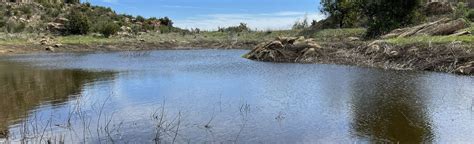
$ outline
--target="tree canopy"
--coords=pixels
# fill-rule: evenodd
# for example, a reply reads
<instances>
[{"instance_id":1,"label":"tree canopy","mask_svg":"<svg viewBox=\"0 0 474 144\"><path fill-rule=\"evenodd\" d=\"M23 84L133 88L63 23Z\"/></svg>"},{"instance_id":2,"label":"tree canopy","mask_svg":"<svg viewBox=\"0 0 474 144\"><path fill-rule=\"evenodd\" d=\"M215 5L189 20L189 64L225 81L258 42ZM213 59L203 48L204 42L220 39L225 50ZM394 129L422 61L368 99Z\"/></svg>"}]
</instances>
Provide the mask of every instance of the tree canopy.
<instances>
[{"instance_id":1,"label":"tree canopy","mask_svg":"<svg viewBox=\"0 0 474 144\"><path fill-rule=\"evenodd\" d=\"M352 27L364 20L368 28L366 36L369 37L373 37L378 36L396 28L408 25L416 22L416 19L420 17L421 15L419 10L422 4L422 0L321 0L321 11L329 16L328 18L330 24L335 25L340 28L347 27Z\"/></svg>"}]
</instances>

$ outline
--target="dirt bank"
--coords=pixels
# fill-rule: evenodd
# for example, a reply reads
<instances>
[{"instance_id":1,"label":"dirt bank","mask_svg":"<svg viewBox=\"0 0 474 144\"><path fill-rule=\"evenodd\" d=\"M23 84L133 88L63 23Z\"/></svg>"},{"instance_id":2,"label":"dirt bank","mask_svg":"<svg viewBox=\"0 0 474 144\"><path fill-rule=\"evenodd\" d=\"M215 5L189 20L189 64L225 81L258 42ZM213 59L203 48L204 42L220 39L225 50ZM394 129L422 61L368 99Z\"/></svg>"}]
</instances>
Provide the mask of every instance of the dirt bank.
<instances>
[{"instance_id":1,"label":"dirt bank","mask_svg":"<svg viewBox=\"0 0 474 144\"><path fill-rule=\"evenodd\" d=\"M129 51L152 50L158 50L189 49L250 49L258 44L257 42L238 42L234 43L216 42L198 42L191 43L167 42L154 43L152 42L143 42L137 41L139 42L114 43L92 44L72 44L50 45L33 44L17 45L0 45L0 55L6 55L23 54L45 52L53 53L62 52L96 52L101 51L105 52L110 51Z\"/></svg>"},{"instance_id":2,"label":"dirt bank","mask_svg":"<svg viewBox=\"0 0 474 144\"><path fill-rule=\"evenodd\" d=\"M139 41L135 42L92 44L64 44L59 46L35 44L17 45L0 45L0 55L7 55L31 53L46 52L52 53L61 52L65 52L130 51L151 50L190 49L249 49L255 47L250 53L244 56L250 59L263 61L274 62L315 63L353 65L359 66L401 70L416 70L433 71L473 75L474 69L474 58L473 45L464 43L432 44L421 43L415 44L394 45L381 40L372 42L356 41L322 42L316 42L310 39L303 39L293 38L293 40L289 39L281 39L274 41L258 44L256 41L252 42L237 42L233 43L208 41L206 42L197 42L185 43L169 41L156 43Z\"/></svg>"},{"instance_id":3,"label":"dirt bank","mask_svg":"<svg viewBox=\"0 0 474 144\"><path fill-rule=\"evenodd\" d=\"M277 62L315 63L334 64L355 65L359 66L401 70L417 70L432 71L473 75L474 71L474 54L472 45L459 43L441 44L431 45L425 44L394 45L383 41L365 42L351 42L347 41L343 42L319 43L320 46L311 46L310 44L305 47L301 47L295 46L298 41L304 42L312 40L297 38L279 38L277 40L261 44L243 57L255 60Z\"/></svg>"}]
</instances>

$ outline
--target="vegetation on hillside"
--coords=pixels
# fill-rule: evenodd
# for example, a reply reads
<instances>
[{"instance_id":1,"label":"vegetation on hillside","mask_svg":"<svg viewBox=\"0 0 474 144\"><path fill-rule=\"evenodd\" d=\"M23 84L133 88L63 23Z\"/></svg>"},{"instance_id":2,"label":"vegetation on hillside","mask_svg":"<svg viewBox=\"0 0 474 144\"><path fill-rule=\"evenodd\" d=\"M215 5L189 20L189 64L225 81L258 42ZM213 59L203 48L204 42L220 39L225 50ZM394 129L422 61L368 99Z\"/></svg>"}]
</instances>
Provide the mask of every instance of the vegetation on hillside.
<instances>
[{"instance_id":1,"label":"vegetation on hillside","mask_svg":"<svg viewBox=\"0 0 474 144\"><path fill-rule=\"evenodd\" d=\"M443 5L435 5L430 7L426 4L426 0L407 0L391 1L383 0L379 1L367 0L321 0L321 11L329 17L326 19L312 24L312 29L341 28L348 28L363 27L368 28L365 37L370 38L374 38L387 33L395 29L405 27L439 19L445 17L449 17L454 19L463 18L467 20L474 21L474 10L468 8L466 3L461 2L448 7L442 7Z\"/></svg>"},{"instance_id":2,"label":"vegetation on hillside","mask_svg":"<svg viewBox=\"0 0 474 144\"><path fill-rule=\"evenodd\" d=\"M122 26L125 29L129 29L128 33L136 34L142 32L157 31L162 33L175 32L179 32L183 30L173 27L173 21L167 17L161 18L145 18L141 16L134 16L123 14L118 14L110 8L99 6L93 6L89 3L80 4L77 0L66 1L66 4L60 4L52 3L48 0L42 0L37 3L25 4L19 4L9 3L0 5L0 32L15 33L25 32L28 33L34 32L49 33L53 33L63 35L80 35L92 33L100 33L106 37L116 34Z\"/></svg>"},{"instance_id":3,"label":"vegetation on hillside","mask_svg":"<svg viewBox=\"0 0 474 144\"><path fill-rule=\"evenodd\" d=\"M366 37L375 37L381 35L394 29L416 23L423 17L421 10L422 4L421 0L409 0L387 1L359 0L322 0L321 3L322 6L321 11L330 16L320 25L327 27L335 27L339 28L356 27L366 26L367 30Z\"/></svg>"}]
</instances>

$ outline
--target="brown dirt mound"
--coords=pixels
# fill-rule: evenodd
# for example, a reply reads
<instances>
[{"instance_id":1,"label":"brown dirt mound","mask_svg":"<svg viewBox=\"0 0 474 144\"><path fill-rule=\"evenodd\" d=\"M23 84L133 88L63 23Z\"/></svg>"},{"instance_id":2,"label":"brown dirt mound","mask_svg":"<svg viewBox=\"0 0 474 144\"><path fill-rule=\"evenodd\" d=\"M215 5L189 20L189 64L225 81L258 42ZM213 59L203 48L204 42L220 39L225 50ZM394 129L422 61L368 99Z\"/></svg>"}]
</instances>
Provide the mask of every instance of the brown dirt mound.
<instances>
[{"instance_id":1,"label":"brown dirt mound","mask_svg":"<svg viewBox=\"0 0 474 144\"><path fill-rule=\"evenodd\" d=\"M303 37L280 37L275 40L270 42L260 44L254 49L243 57L254 60L267 61L283 62L292 61L299 61L308 57L316 55L321 47L312 39L306 39Z\"/></svg>"},{"instance_id":2,"label":"brown dirt mound","mask_svg":"<svg viewBox=\"0 0 474 144\"><path fill-rule=\"evenodd\" d=\"M397 45L390 44L382 40L378 40L370 43L362 42L339 42L321 43L322 47L318 45L308 45L316 42L310 40L312 39L297 38L278 38L277 40L261 44L243 57L254 60L274 62L320 63L352 65L383 68L386 69L409 70L414 70L435 71L470 75L474 74L474 53L470 45L465 45L461 43L442 44L433 46L425 44ZM297 41L306 45L303 46L294 46Z\"/></svg>"}]
</instances>

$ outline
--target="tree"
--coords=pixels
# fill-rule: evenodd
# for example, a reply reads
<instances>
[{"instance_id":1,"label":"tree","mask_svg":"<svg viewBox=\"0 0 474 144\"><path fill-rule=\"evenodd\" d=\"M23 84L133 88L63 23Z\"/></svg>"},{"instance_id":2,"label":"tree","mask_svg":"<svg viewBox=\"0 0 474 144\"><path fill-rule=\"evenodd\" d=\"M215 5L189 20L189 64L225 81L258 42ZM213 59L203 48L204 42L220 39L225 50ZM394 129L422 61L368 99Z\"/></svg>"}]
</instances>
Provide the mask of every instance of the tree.
<instances>
[{"instance_id":1,"label":"tree","mask_svg":"<svg viewBox=\"0 0 474 144\"><path fill-rule=\"evenodd\" d=\"M79 4L80 2L80 0L63 0L66 2L64 3L73 4Z\"/></svg>"},{"instance_id":2,"label":"tree","mask_svg":"<svg viewBox=\"0 0 474 144\"><path fill-rule=\"evenodd\" d=\"M136 17L136 21L140 22L144 22L145 20L145 18L139 15Z\"/></svg>"},{"instance_id":3,"label":"tree","mask_svg":"<svg viewBox=\"0 0 474 144\"><path fill-rule=\"evenodd\" d=\"M80 35L87 34L89 30L90 26L90 23L88 17L87 17L79 11L74 10L70 12L70 13L66 18L69 20L65 25L66 30L68 34L72 34L76 35L76 34Z\"/></svg>"},{"instance_id":4,"label":"tree","mask_svg":"<svg viewBox=\"0 0 474 144\"><path fill-rule=\"evenodd\" d=\"M162 24L169 27L173 27L173 23L172 20L171 20L167 17L163 17L165 18L160 18L159 20L161 23Z\"/></svg>"},{"instance_id":5,"label":"tree","mask_svg":"<svg viewBox=\"0 0 474 144\"><path fill-rule=\"evenodd\" d=\"M104 24L100 30L100 33L104 35L104 36L108 38L113 35L117 33L119 31L120 27L118 24L111 22L106 22L108 23Z\"/></svg>"},{"instance_id":6,"label":"tree","mask_svg":"<svg viewBox=\"0 0 474 144\"><path fill-rule=\"evenodd\" d=\"M321 4L322 8L321 7L321 12L329 16L332 21L332 23L337 24L337 27L341 28L346 27L350 27L354 26L357 21L358 17L359 15L360 17L360 11L357 5L359 3L355 2L358 0L321 0Z\"/></svg>"},{"instance_id":7,"label":"tree","mask_svg":"<svg viewBox=\"0 0 474 144\"><path fill-rule=\"evenodd\" d=\"M422 5L421 0L358 0L353 3L356 3L362 12L368 19L368 27L366 35L368 37L375 37L383 34L397 28L411 24L415 23L420 16L420 12L418 11Z\"/></svg>"}]
</instances>

